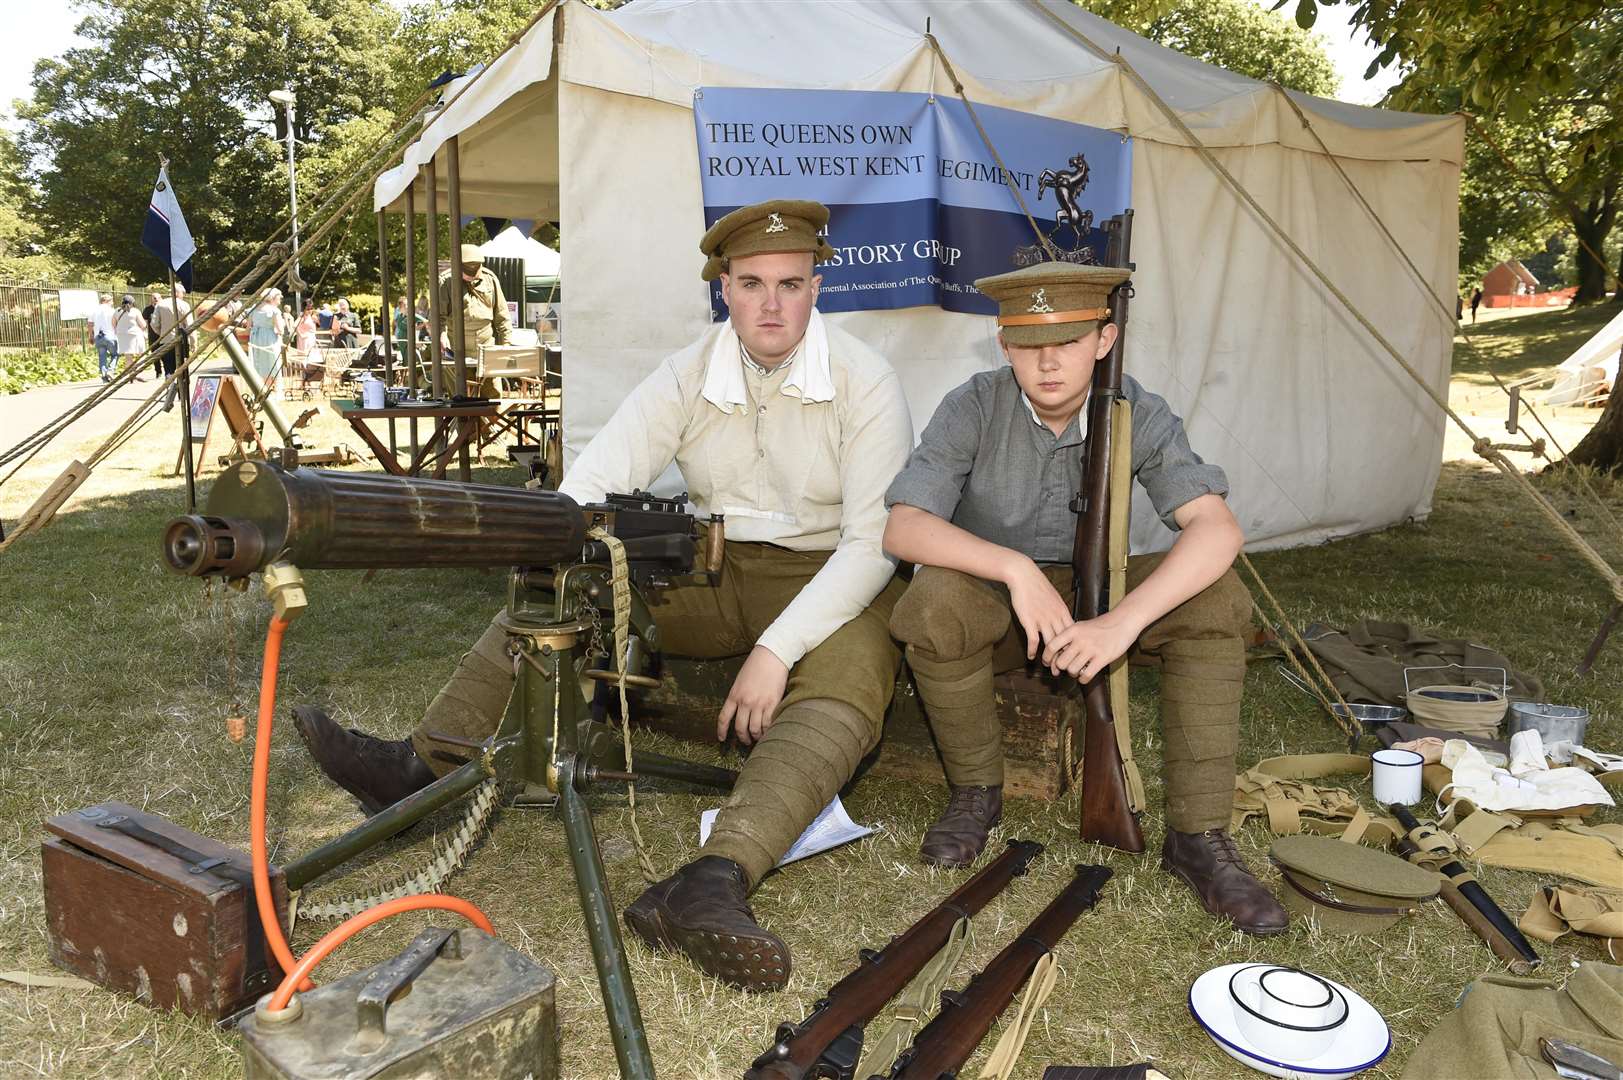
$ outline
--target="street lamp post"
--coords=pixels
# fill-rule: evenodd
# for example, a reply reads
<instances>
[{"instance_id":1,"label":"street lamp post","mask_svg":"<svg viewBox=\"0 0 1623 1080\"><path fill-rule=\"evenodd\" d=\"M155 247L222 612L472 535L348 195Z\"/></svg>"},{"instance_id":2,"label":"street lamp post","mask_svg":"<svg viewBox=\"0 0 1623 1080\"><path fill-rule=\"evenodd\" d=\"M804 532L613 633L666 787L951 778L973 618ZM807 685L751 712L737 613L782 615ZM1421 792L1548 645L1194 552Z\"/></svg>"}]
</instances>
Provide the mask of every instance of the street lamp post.
<instances>
[{"instance_id":1,"label":"street lamp post","mask_svg":"<svg viewBox=\"0 0 1623 1080\"><path fill-rule=\"evenodd\" d=\"M299 235L295 156L294 111L296 96L291 88L270 91L269 97L271 101L284 107L286 119L286 144L290 191L292 266L292 281L295 285L295 297L293 309L296 318L302 311L302 290L299 284L302 280L299 262Z\"/></svg>"}]
</instances>

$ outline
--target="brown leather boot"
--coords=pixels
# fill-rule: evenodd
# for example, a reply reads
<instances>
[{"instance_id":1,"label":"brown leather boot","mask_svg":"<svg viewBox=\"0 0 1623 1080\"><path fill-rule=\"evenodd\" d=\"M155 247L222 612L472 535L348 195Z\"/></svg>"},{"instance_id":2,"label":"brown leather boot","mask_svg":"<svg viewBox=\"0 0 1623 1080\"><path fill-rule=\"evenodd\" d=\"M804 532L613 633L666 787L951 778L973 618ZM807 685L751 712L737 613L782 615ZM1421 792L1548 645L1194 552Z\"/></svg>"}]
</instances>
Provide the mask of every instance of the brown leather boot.
<instances>
[{"instance_id":1,"label":"brown leather boot","mask_svg":"<svg viewBox=\"0 0 1623 1080\"><path fill-rule=\"evenodd\" d=\"M1225 830L1215 829L1200 833L1183 833L1168 829L1163 846L1162 868L1189 884L1208 913L1227 918L1242 932L1257 936L1271 936L1284 932L1288 924L1287 912L1245 865L1234 843Z\"/></svg>"},{"instance_id":2,"label":"brown leather boot","mask_svg":"<svg viewBox=\"0 0 1623 1080\"><path fill-rule=\"evenodd\" d=\"M704 856L679 869L676 874L646 889L624 912L625 922L651 949L682 951L703 972L744 990L762 992L783 989L792 968L787 944L757 923L746 901L747 890L743 870L733 861L714 855Z\"/></svg>"},{"instance_id":3,"label":"brown leather boot","mask_svg":"<svg viewBox=\"0 0 1623 1080\"><path fill-rule=\"evenodd\" d=\"M919 851L924 862L954 868L965 867L973 863L985 846L990 829L1000 821L1002 804L1002 786L955 786L950 788L949 803L941 816L925 835Z\"/></svg>"},{"instance_id":4,"label":"brown leather boot","mask_svg":"<svg viewBox=\"0 0 1623 1080\"><path fill-rule=\"evenodd\" d=\"M326 776L357 798L368 815L374 815L436 780L434 772L417 756L410 740L385 741L356 730L340 728L318 706L295 706L292 711L296 728L312 757Z\"/></svg>"}]
</instances>

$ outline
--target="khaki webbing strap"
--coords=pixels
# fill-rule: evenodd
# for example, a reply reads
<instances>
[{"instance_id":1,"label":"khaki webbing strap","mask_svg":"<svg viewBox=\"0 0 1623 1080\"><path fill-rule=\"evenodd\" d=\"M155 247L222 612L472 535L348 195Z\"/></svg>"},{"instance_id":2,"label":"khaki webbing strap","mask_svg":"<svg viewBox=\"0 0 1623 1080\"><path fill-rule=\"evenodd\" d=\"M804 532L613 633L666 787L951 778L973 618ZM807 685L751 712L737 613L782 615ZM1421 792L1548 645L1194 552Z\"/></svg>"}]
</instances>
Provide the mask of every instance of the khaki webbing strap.
<instances>
[{"instance_id":1,"label":"khaki webbing strap","mask_svg":"<svg viewBox=\"0 0 1623 1080\"><path fill-rule=\"evenodd\" d=\"M1466 817L1457 821L1448 830L1463 853L1473 855L1501 831L1520 827L1522 820L1511 815L1477 809Z\"/></svg>"},{"instance_id":2,"label":"khaki webbing strap","mask_svg":"<svg viewBox=\"0 0 1623 1080\"><path fill-rule=\"evenodd\" d=\"M1619 839L1615 825L1612 830L1586 825L1577 820L1568 820L1564 819L1558 823L1558 827L1564 830L1575 834L1597 838L1606 841L1623 854L1623 839Z\"/></svg>"},{"instance_id":3,"label":"khaki webbing strap","mask_svg":"<svg viewBox=\"0 0 1623 1080\"><path fill-rule=\"evenodd\" d=\"M1529 907L1518 922L1519 928L1530 937L1552 943L1571 930L1609 939L1623 938L1623 889L1610 889L1599 887L1566 887L1544 886L1535 894Z\"/></svg>"},{"instance_id":4,"label":"khaki webbing strap","mask_svg":"<svg viewBox=\"0 0 1623 1080\"><path fill-rule=\"evenodd\" d=\"M1355 812L1353 818L1339 837L1341 841L1355 844L1360 841L1372 822L1372 818L1361 805Z\"/></svg>"},{"instance_id":5,"label":"khaki webbing strap","mask_svg":"<svg viewBox=\"0 0 1623 1080\"><path fill-rule=\"evenodd\" d=\"M629 619L631 608L631 591L627 558L623 541L600 527L594 527L587 534L592 538L603 542L610 552L613 607L614 670L618 673L617 683L620 707L625 771L634 775L634 758L631 740L629 706L626 685L626 664L629 640ZM631 831L641 871L649 883L660 880L640 832L637 811L635 779L626 783ZM556 753L557 712L555 707L554 753ZM564 680L565 673L560 670L556 681L560 686Z\"/></svg>"},{"instance_id":6,"label":"khaki webbing strap","mask_svg":"<svg viewBox=\"0 0 1623 1080\"><path fill-rule=\"evenodd\" d=\"M1112 458L1110 464L1110 516L1108 532L1108 596L1111 609L1115 609L1126 595L1132 475L1131 403L1119 396L1112 405ZM1129 809L1136 814L1142 812L1148 803L1141 773L1132 755L1128 657L1124 654L1110 668L1108 686L1116 739L1125 779Z\"/></svg>"},{"instance_id":7,"label":"khaki webbing strap","mask_svg":"<svg viewBox=\"0 0 1623 1080\"><path fill-rule=\"evenodd\" d=\"M877 1037L867 1041L853 1076L866 1077L887 1072L897 1056L911 1044L915 1030L939 1003L939 996L973 939L970 919L960 917L954 925L942 947L901 992L893 1009L891 1021Z\"/></svg>"},{"instance_id":8,"label":"khaki webbing strap","mask_svg":"<svg viewBox=\"0 0 1623 1080\"><path fill-rule=\"evenodd\" d=\"M1292 835L1302 831L1302 826L1298 803L1288 799L1265 794L1263 798L1264 805L1269 821L1270 830L1277 835Z\"/></svg>"},{"instance_id":9,"label":"khaki webbing strap","mask_svg":"<svg viewBox=\"0 0 1623 1080\"><path fill-rule=\"evenodd\" d=\"M1283 755L1261 760L1254 766L1253 770L1282 780L1301 780L1321 778L1342 773L1369 774L1372 767L1370 759L1363 755L1339 753L1317 753L1298 755Z\"/></svg>"},{"instance_id":10,"label":"khaki webbing strap","mask_svg":"<svg viewBox=\"0 0 1623 1080\"><path fill-rule=\"evenodd\" d=\"M1057 980L1058 969L1052 953L1045 953L1036 963L1021 999L1016 1013L996 1044L979 1075L979 1080L1009 1080L1036 1016L1050 995Z\"/></svg>"}]
</instances>

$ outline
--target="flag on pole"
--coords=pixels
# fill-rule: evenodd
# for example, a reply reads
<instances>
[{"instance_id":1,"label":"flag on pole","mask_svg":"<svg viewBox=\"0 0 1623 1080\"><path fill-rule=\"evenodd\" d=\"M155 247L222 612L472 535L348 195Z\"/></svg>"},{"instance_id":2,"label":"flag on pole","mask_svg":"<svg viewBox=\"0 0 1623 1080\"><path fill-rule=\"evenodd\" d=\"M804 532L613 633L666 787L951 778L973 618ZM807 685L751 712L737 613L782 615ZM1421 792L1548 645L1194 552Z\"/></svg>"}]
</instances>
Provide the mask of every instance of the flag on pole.
<instances>
[{"instance_id":1,"label":"flag on pole","mask_svg":"<svg viewBox=\"0 0 1623 1080\"><path fill-rule=\"evenodd\" d=\"M170 183L165 165L160 171L150 202L142 233L142 244L175 273L187 290L192 288L192 260L196 247Z\"/></svg>"}]
</instances>

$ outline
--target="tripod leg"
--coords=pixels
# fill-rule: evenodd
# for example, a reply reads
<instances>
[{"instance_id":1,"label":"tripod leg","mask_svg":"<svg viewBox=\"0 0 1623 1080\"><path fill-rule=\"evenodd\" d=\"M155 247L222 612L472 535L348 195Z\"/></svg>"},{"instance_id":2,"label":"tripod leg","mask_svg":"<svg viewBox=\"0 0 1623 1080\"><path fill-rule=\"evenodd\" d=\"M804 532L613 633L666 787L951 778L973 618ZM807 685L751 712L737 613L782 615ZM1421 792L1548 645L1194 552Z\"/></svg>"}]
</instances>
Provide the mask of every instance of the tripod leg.
<instances>
[{"instance_id":1,"label":"tripod leg","mask_svg":"<svg viewBox=\"0 0 1623 1080\"><path fill-rule=\"evenodd\" d=\"M573 787L573 760L559 763L559 805L565 825L576 882L608 1018L618 1066L623 1080L653 1080L655 1074L638 1004L600 856L591 817L583 796Z\"/></svg>"}]
</instances>

